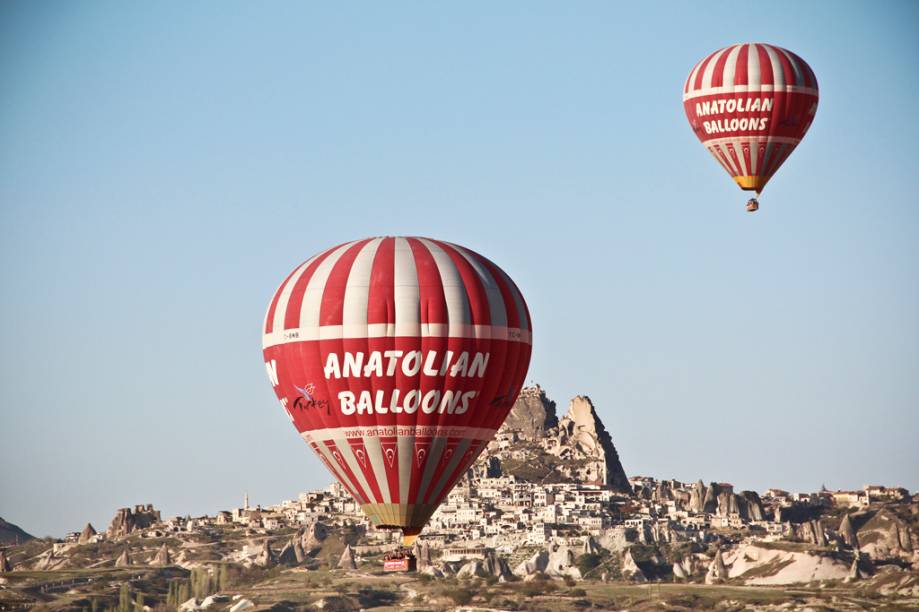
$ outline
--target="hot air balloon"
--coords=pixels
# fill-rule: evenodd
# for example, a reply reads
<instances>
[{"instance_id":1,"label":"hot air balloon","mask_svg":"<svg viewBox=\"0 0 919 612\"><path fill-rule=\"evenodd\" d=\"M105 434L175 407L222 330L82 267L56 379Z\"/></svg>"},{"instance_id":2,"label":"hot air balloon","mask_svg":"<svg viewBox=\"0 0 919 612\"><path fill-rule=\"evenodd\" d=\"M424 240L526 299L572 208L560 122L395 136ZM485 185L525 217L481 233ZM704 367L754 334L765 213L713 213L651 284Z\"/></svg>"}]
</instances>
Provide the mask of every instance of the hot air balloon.
<instances>
[{"instance_id":1,"label":"hot air balloon","mask_svg":"<svg viewBox=\"0 0 919 612\"><path fill-rule=\"evenodd\" d=\"M459 245L418 237L378 237L349 242L323 251L300 265L283 281L270 302L263 328L263 354L271 385L298 432L378 528L402 529L405 545L409 547L443 499L480 454L508 414L523 384L531 353L531 323L523 296L508 275L486 258Z\"/></svg>"},{"instance_id":2,"label":"hot air balloon","mask_svg":"<svg viewBox=\"0 0 919 612\"><path fill-rule=\"evenodd\" d=\"M748 202L747 210L753 212L758 209L758 197L766 184L803 138L814 118L818 102L818 87L816 78L810 66L796 54L776 46L759 43L748 43L729 46L712 53L696 64L685 83L683 97L685 111L692 128L702 143L742 189L755 192L755 197Z\"/></svg>"}]
</instances>

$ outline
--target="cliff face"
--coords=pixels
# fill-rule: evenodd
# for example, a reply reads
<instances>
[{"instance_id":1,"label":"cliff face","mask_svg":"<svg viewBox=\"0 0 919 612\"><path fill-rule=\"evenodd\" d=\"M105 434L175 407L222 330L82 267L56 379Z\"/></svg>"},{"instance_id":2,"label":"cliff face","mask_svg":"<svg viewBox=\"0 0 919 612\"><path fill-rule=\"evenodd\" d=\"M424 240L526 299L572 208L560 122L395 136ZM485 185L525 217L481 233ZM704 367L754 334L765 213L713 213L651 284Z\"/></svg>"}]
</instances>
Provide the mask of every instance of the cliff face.
<instances>
[{"instance_id":1,"label":"cliff face","mask_svg":"<svg viewBox=\"0 0 919 612\"><path fill-rule=\"evenodd\" d=\"M560 456L567 453L570 448L570 455L584 460L584 466L577 470L577 478L583 482L603 485L611 489L629 492L631 488L610 435L597 414L590 399L585 396L577 396L570 401L568 413L559 423L557 448Z\"/></svg>"},{"instance_id":2,"label":"cliff face","mask_svg":"<svg viewBox=\"0 0 919 612\"><path fill-rule=\"evenodd\" d=\"M525 480L547 482L572 481L605 486L611 489L626 492L631 490L610 435L604 426L589 398L585 396L577 396L571 400L566 415L560 420L556 417L555 404L539 386L524 388L509 415L477 465L478 469L486 470L493 476L503 471Z\"/></svg>"},{"instance_id":3,"label":"cliff face","mask_svg":"<svg viewBox=\"0 0 919 612\"><path fill-rule=\"evenodd\" d=\"M532 440L544 436L546 431L557 427L558 421L556 414L556 404L547 397L543 389L538 386L532 387L527 387L522 390L502 427L505 431L509 430L518 431L523 438Z\"/></svg>"}]
</instances>

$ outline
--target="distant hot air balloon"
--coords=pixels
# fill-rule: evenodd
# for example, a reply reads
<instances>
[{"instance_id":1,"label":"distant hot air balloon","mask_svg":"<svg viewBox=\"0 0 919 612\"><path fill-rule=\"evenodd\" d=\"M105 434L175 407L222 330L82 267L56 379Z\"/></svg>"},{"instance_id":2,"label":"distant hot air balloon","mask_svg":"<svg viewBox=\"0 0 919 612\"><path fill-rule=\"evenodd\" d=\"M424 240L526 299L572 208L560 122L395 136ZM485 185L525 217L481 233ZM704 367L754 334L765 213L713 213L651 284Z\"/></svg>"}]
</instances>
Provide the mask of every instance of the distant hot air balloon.
<instances>
[{"instance_id":1,"label":"distant hot air balloon","mask_svg":"<svg viewBox=\"0 0 919 612\"><path fill-rule=\"evenodd\" d=\"M461 246L427 238L379 237L351 242L325 250L298 266L279 287L270 303L263 328L264 360L276 395L304 439L377 527L401 529L409 546L441 502L489 442L509 412L523 384L531 354L531 324L525 301L513 281L491 261Z\"/></svg>"},{"instance_id":2,"label":"distant hot air balloon","mask_svg":"<svg viewBox=\"0 0 919 612\"><path fill-rule=\"evenodd\" d=\"M714 52L696 64L685 83L683 95L684 108L691 126L700 140L742 189L754 191L757 197L769 180L800 142L812 123L818 105L818 87L816 77L808 64L794 53L776 46L759 43L748 43L730 46ZM753 197L746 208L752 212L758 209L758 201Z\"/></svg>"}]
</instances>

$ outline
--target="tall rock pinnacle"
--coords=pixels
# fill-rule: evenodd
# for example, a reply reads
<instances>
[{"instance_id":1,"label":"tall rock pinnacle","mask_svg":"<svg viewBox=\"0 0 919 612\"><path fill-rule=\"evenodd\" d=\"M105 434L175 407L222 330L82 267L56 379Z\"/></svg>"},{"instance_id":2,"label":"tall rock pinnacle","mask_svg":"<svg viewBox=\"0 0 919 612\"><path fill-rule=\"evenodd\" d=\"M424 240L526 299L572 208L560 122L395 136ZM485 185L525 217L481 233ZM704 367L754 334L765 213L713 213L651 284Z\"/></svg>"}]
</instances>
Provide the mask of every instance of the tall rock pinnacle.
<instances>
[{"instance_id":1,"label":"tall rock pinnacle","mask_svg":"<svg viewBox=\"0 0 919 612\"><path fill-rule=\"evenodd\" d=\"M577 396L570 401L567 413L560 421L556 415L555 404L539 386L523 388L506 420L476 466L484 475L493 476L506 472L525 480L543 482L572 481L603 486L617 491L632 492L610 435L601 421L590 399L586 396Z\"/></svg>"}]
</instances>

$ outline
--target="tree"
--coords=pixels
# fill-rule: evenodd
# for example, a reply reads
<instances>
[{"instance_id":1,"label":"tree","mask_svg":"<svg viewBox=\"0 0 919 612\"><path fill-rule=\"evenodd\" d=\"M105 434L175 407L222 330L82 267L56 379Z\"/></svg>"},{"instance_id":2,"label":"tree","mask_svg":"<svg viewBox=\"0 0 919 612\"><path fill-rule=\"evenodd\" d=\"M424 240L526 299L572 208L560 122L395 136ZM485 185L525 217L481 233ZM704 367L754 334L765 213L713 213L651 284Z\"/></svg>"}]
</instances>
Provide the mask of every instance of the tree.
<instances>
[{"instance_id":1,"label":"tree","mask_svg":"<svg viewBox=\"0 0 919 612\"><path fill-rule=\"evenodd\" d=\"M580 571L582 576L586 576L589 572L599 566L602 561L602 557L600 555L592 553L587 553L579 556L576 561L576 565Z\"/></svg>"},{"instance_id":2,"label":"tree","mask_svg":"<svg viewBox=\"0 0 919 612\"><path fill-rule=\"evenodd\" d=\"M133 612L133 603L131 597L131 591L129 583L125 582L121 586L119 593L119 599L118 612Z\"/></svg>"}]
</instances>

